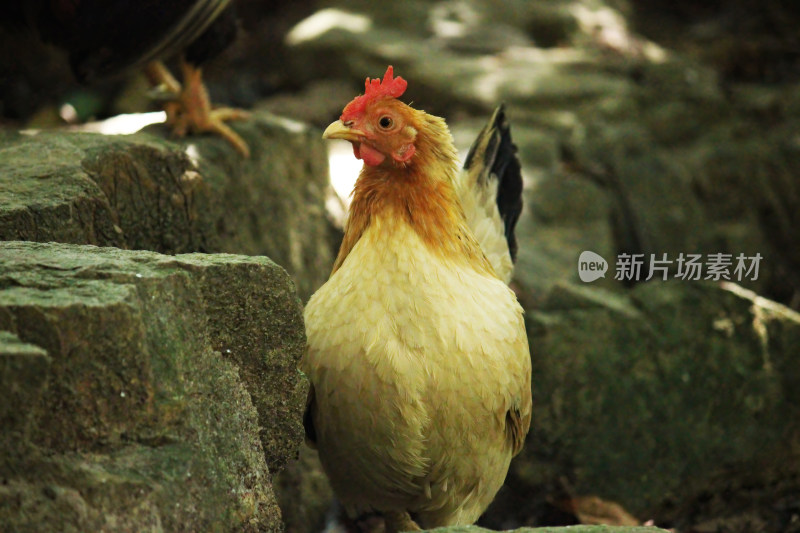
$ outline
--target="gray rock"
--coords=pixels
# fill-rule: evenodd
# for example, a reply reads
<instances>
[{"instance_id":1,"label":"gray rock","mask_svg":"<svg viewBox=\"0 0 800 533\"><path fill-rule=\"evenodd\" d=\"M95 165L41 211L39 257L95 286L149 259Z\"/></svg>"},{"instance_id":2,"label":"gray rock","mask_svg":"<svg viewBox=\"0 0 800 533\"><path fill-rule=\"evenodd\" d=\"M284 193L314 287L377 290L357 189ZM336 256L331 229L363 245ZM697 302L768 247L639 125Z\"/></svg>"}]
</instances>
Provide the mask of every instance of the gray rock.
<instances>
[{"instance_id":1,"label":"gray rock","mask_svg":"<svg viewBox=\"0 0 800 533\"><path fill-rule=\"evenodd\" d=\"M284 270L265 257L193 254L166 256L156 253L51 243L0 242L0 415L3 427L0 461L0 521L12 530L39 531L44 524L57 531L121 530L150 531L282 531L280 513L272 491L271 477L296 456L302 433L300 421L306 393L305 382L295 369L305 345L301 309L293 284Z\"/></svg>"},{"instance_id":2,"label":"gray rock","mask_svg":"<svg viewBox=\"0 0 800 533\"><path fill-rule=\"evenodd\" d=\"M692 182L712 223L708 231L718 244L717 248L736 253L743 252L749 255L760 253L764 259L759 280L747 287L785 302L796 308L800 305L800 238L796 229L800 221L800 188L795 177L800 169L798 162L800 151L794 137L794 126L789 124L766 131L757 125L735 121L708 133L692 147L688 159ZM789 113L788 104L781 104L781 113ZM792 121L800 117L796 110Z\"/></svg>"},{"instance_id":3,"label":"gray rock","mask_svg":"<svg viewBox=\"0 0 800 533\"><path fill-rule=\"evenodd\" d=\"M176 142L164 139L164 127L151 126L146 133L118 137L50 130L34 136L9 134L0 151L0 236L2 240L52 241L149 250L165 253L222 252L269 256L293 276L304 299L326 279L332 261L323 199L328 186L327 153L319 132L305 125L261 112L249 121L232 124L252 148L252 158L244 161L225 140L211 136L195 136Z\"/></svg>"},{"instance_id":4,"label":"gray rock","mask_svg":"<svg viewBox=\"0 0 800 533\"><path fill-rule=\"evenodd\" d=\"M553 173L547 175L525 191L525 205L517 230L519 249L514 278L523 288L520 297L526 307L535 308L553 286L563 282L581 283L578 278L578 260L582 251L592 251L609 261L609 270L603 279L596 280L593 284L605 287L615 286L612 260L616 253L612 223L612 198L607 191L588 180L572 174L562 173Z\"/></svg>"},{"instance_id":5,"label":"gray rock","mask_svg":"<svg viewBox=\"0 0 800 533\"><path fill-rule=\"evenodd\" d=\"M303 445L301 447L298 460L287 465L286 469L279 474L275 482L275 492L281 509L286 533L305 533L331 530L325 520L330 520L331 510L335 508L335 496L326 475L323 470L317 451Z\"/></svg>"},{"instance_id":6,"label":"gray rock","mask_svg":"<svg viewBox=\"0 0 800 533\"><path fill-rule=\"evenodd\" d=\"M34 399L40 395L45 384L45 377L51 362L46 351L39 346L21 341L18 336L8 331L0 331L0 385L3 391L5 401L0 406L0 425L6 435L14 434L24 438L29 437L31 425L31 415L29 411L19 409L19 406L31 404Z\"/></svg>"},{"instance_id":7,"label":"gray rock","mask_svg":"<svg viewBox=\"0 0 800 533\"><path fill-rule=\"evenodd\" d=\"M665 502L698 494L727 474L734 478L749 469L786 469L797 449L792 440L784 437L799 429L797 351L800 341L800 314L734 285L674 281L644 283L624 296L591 286L556 285L536 310L527 312L527 325L533 359L534 422L522 455L513 462L508 479L517 492L535 494L568 478L576 494L593 494L618 503L641 518L665 519Z\"/></svg>"}]
</instances>

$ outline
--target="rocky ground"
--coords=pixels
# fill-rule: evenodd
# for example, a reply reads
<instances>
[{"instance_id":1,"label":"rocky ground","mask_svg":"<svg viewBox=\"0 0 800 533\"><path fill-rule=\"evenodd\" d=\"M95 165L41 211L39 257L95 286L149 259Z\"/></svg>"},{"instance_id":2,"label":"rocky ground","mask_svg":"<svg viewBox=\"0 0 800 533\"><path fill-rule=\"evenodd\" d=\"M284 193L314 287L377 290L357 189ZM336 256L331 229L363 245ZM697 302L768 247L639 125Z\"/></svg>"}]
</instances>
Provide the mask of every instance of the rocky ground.
<instances>
[{"instance_id":1,"label":"rocky ground","mask_svg":"<svg viewBox=\"0 0 800 533\"><path fill-rule=\"evenodd\" d=\"M0 323L5 395L4 437L9 444L0 487L0 516L24 517L19 528L61 513L83 526L124 530L128 522L176 531L176 520L205 520L209 514L166 516L168 505L230 511L223 528L279 529L273 487L287 532L320 531L331 516L331 494L313 454L299 444L300 383L293 371L302 334L292 283L263 254L287 270L303 301L327 278L337 233L325 212L327 161L319 133L361 89L364 76L380 76L390 62L409 82L408 101L447 118L459 146L465 150L497 102L505 102L524 169L526 206L517 231L521 249L513 286L525 308L534 367L534 422L524 451L514 462L505 487L480 524L493 529L602 523L631 526L649 523L687 533L800 531L799 413L800 299L800 167L800 77L795 8L775 1L715 3L551 0L539 2L423 1L383 4L354 0L333 0L268 14L243 1L245 37L208 70L212 93L218 100L256 109L255 119L233 126L253 147L253 160L243 162L223 141L202 137L170 142L159 125L125 138L60 132L19 135L17 127L46 124L56 112L45 103L23 118L7 114L0 150L0 237L8 242L0 250ZM730 279L678 280L679 254L731 254ZM93 99L96 115L142 107L131 84ZM578 256L589 249L610 263L605 277L587 284L578 278ZM641 279L615 279L621 254L643 254ZM127 403L116 396L125 383L137 383L139 401L130 422L119 418ZM758 275L734 272L737 255L760 258ZM645 283L652 257L668 267ZM156 367L170 376L161 392L151 377ZM624 531L597 526L586 531Z\"/></svg>"}]
</instances>

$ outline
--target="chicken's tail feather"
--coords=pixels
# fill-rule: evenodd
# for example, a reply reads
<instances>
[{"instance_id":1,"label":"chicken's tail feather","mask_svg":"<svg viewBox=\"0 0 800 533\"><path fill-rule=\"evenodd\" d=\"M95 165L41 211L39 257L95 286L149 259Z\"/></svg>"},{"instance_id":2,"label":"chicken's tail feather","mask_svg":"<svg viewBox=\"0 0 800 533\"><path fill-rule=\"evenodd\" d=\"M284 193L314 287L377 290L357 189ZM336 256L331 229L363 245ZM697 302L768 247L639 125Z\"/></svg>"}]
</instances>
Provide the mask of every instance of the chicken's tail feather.
<instances>
[{"instance_id":1,"label":"chicken's tail feather","mask_svg":"<svg viewBox=\"0 0 800 533\"><path fill-rule=\"evenodd\" d=\"M508 122L506 118L504 106L500 105L495 110L489 121L480 133L468 152L464 167L466 178L463 189L472 189L473 193L495 203L503 228L503 233L512 262L516 260L518 246L514 231L522 209L522 193L523 185L520 162L517 156L517 148L512 139ZM484 210L490 206L483 205Z\"/></svg>"}]
</instances>

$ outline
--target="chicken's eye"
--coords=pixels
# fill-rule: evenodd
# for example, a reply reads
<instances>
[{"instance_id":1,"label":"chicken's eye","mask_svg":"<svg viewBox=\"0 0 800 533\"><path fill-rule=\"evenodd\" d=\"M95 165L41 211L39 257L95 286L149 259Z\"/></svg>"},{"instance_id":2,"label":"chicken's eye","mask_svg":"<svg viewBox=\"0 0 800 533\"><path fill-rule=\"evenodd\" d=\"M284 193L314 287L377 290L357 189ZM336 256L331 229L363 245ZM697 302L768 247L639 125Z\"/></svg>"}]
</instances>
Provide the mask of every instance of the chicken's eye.
<instances>
[{"instance_id":1,"label":"chicken's eye","mask_svg":"<svg viewBox=\"0 0 800 533\"><path fill-rule=\"evenodd\" d=\"M379 119L379 125L382 129L386 130L390 129L393 125L394 124L393 119L389 116L384 116Z\"/></svg>"}]
</instances>

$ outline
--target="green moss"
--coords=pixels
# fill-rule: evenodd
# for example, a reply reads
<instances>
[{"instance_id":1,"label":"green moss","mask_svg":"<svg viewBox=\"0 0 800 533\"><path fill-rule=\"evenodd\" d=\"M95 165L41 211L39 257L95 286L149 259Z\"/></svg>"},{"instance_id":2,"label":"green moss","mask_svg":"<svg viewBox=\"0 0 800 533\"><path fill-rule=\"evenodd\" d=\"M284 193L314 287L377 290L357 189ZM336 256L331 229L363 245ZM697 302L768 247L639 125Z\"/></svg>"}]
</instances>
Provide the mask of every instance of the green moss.
<instances>
[{"instance_id":1,"label":"green moss","mask_svg":"<svg viewBox=\"0 0 800 533\"><path fill-rule=\"evenodd\" d=\"M623 504L635 513L651 511L653 505L683 491L702 489L702 484L727 466L757 461L781 461L790 450L784 436L798 429L791 398L797 395L776 370L776 363L787 369L797 350L783 340L783 335L793 338L800 334L800 316L777 305L775 313L748 297L711 284L671 282L637 285L623 309L635 309L636 313L620 312L619 304L600 306L598 295L585 297L585 304L528 313L528 323L534 367L534 421L525 453L528 458L516 466L516 475L536 484L568 471L578 494L596 494ZM570 294L573 299L593 289L583 288Z\"/></svg>"},{"instance_id":2,"label":"green moss","mask_svg":"<svg viewBox=\"0 0 800 533\"><path fill-rule=\"evenodd\" d=\"M37 529L40 524L58 524L61 531L113 528L212 531L279 531L280 516L271 487L271 469L277 472L298 451L302 405L297 399L304 383L295 371L304 341L300 302L286 273L268 259L225 255L164 256L154 253L71 245L10 242L0 243L0 331L0 345L11 355L3 356L0 377L13 386L3 388L2 405L23 403L23 410L9 411L9 418L18 430L14 453L5 453L0 473L9 483L0 490L0 520L20 528ZM23 366L4 363L19 360L20 355L33 358ZM264 421L283 420L263 430ZM233 347L229 355L221 346Z\"/></svg>"},{"instance_id":3,"label":"green moss","mask_svg":"<svg viewBox=\"0 0 800 533\"><path fill-rule=\"evenodd\" d=\"M71 132L43 132L35 136L13 136L0 149L0 188L5 192L0 199L0 240L51 241L150 250L163 253L222 252L268 255L293 274L304 297L308 297L326 279L332 260L327 238L328 223L321 208L328 180L326 151L320 136L309 128L287 128L269 114L258 114L251 123L238 124L254 153L250 160L243 160L225 140L211 136L190 138L181 145L163 138L165 128L151 128L148 132L123 137ZM188 145L202 156L193 161L187 154Z\"/></svg>"}]
</instances>

